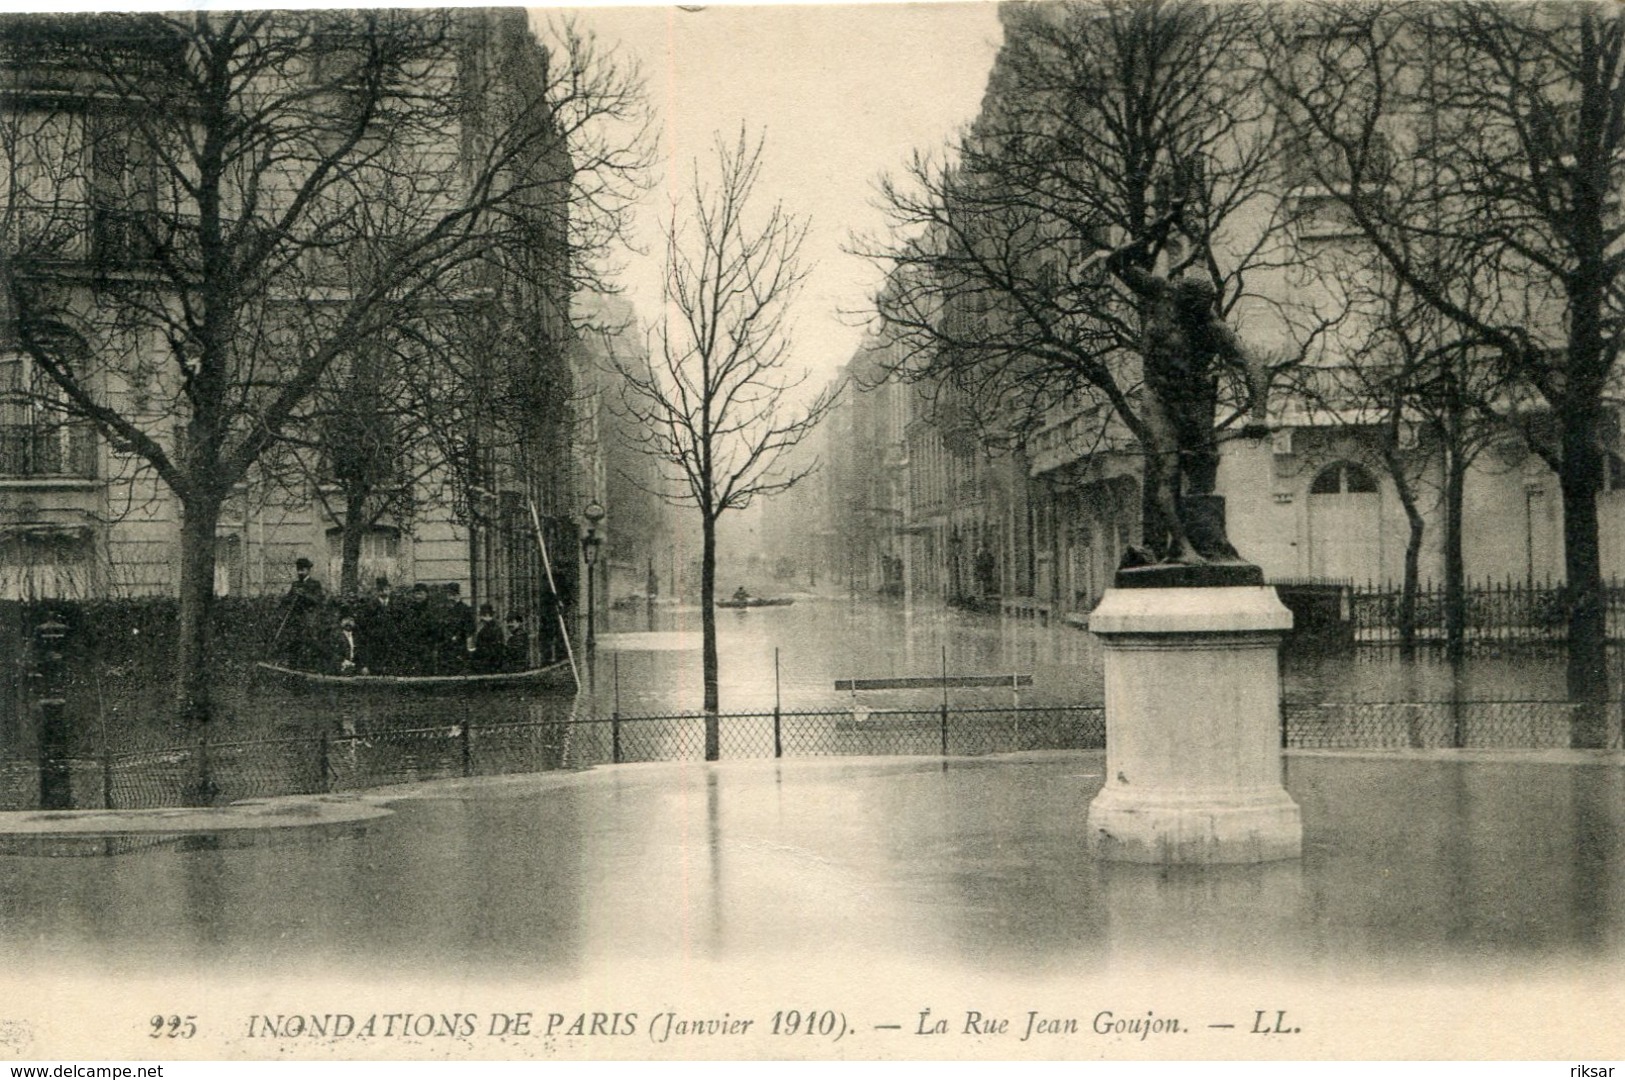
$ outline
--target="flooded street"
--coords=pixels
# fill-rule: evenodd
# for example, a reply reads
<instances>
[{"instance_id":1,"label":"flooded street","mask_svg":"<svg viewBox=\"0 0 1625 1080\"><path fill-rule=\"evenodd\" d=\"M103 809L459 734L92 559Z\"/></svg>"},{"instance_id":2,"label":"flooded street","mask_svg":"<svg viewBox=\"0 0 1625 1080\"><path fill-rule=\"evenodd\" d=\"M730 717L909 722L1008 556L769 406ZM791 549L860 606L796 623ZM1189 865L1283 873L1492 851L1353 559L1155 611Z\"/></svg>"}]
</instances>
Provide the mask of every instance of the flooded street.
<instances>
[{"instance_id":1,"label":"flooded street","mask_svg":"<svg viewBox=\"0 0 1625 1080\"><path fill-rule=\"evenodd\" d=\"M1102 989L1158 971L1181 974L1134 999L1164 1010L1191 1007L1208 980L1241 982L1283 1010L1315 1005L1320 1040L1336 1033L1346 994L1412 992L1440 979L1510 995L1554 979L1611 986L1597 1007L1617 999L1625 939L1625 774L1611 765L1298 757L1289 762L1288 786L1305 811L1304 859L1261 866L1167 869L1095 863L1079 839L1086 806L1101 784L1099 753L1047 753L942 762L915 759L651 765L430 785L389 798L395 813L343 837L215 849L172 844L110 858L0 858L0 940L11 979L172 979L237 989L243 1015L298 1009L311 975L395 1010L477 1000L492 987L520 986L548 1001L583 1000L582 1007L644 1009L666 999L740 1010L768 998L875 1008L867 1024L910 1019L946 987L978 986L990 1002L1015 988L1033 998L1028 1008L1103 1008ZM1205 1004L1207 1021L1237 1024L1251 1018L1252 1000ZM1571 1047L1590 1046L1599 1033L1582 1023L1563 1032ZM654 987L642 1003L615 988Z\"/></svg>"},{"instance_id":2,"label":"flooded street","mask_svg":"<svg viewBox=\"0 0 1625 1080\"><path fill-rule=\"evenodd\" d=\"M851 695L833 690L837 679L941 675L945 663L949 675L1032 674L1034 686L1021 692L1022 704L1098 704L1102 698L1101 650L1097 638L1074 625L1002 618L934 606L808 597L788 607L717 611L721 709L724 713L770 710L775 704L775 649L778 655L778 695L785 710L837 708L851 704ZM591 701L601 716L618 707L624 716L701 710L699 608L685 606L613 612L590 663ZM1402 660L1395 648L1350 648L1323 655L1287 650L1282 663L1283 695L1287 701L1417 701L1449 699L1453 681L1449 667L1437 653L1424 651L1413 661ZM1561 700L1564 695L1563 655L1549 651L1470 656L1460 674L1459 695L1478 700ZM862 701L872 708L927 706L941 701L941 691L864 691ZM1011 703L1008 690L953 690L950 700L968 705Z\"/></svg>"},{"instance_id":3,"label":"flooded street","mask_svg":"<svg viewBox=\"0 0 1625 1080\"><path fill-rule=\"evenodd\" d=\"M1082 1024L1045 1051L1059 1056L1414 1056L1493 1053L1499 1039L1521 1056L1615 1055L1625 953L1625 775L1614 756L1567 752L1289 753L1285 785L1303 812L1303 858L1269 865L1165 868L1096 862L1081 835L1105 765L1101 752L1046 750L947 758L920 756L657 762L425 783L370 794L390 815L319 834L291 829L247 843L167 840L82 857L0 854L0 947L17 1000L101 1000L107 984L183 986L176 1007L203 1017L218 1054L426 1054L431 1043L260 1043L289 1016L439 1015L482 1019L527 1006L543 1016L637 1014L637 1040L608 1045L562 1035L544 1042L458 1042L457 1053L596 1055L920 1056L909 1026L997 1006L1017 1019L1048 1015ZM1030 704L1099 701L1100 652L1088 633L959 613L814 600L781 609L722 615L720 635L724 711L771 710L776 690L786 709L846 706L835 679L941 672L1033 674ZM663 610L641 625L619 617L599 637L591 709L634 715L699 708L699 650L691 612ZM768 1023L776 1005L837 1013L848 1045L659 1041L650 1019L682 1008ZM1448 672L1382 655L1287 663L1288 694L1375 697L1449 693ZM1555 694L1561 672L1555 660L1480 660L1462 678L1483 693ZM1169 1044L1090 1026L1101 1016L1169 1017L1191 1039ZM1516 1026L1556 996L1573 1003L1559 1030ZM864 693L872 707L938 702L941 691ZM135 1032L151 1008L117 1000L96 1007ZM1249 1044L1266 1015L1274 1029L1309 1033L1303 1043ZM1444 991L1458 1011L1406 1026ZM1009 691L954 691L955 702L1008 702ZM1001 1057L1010 1046L977 1042L941 1052ZM1385 1026L1375 1043L1349 1009Z\"/></svg>"},{"instance_id":4,"label":"flooded street","mask_svg":"<svg viewBox=\"0 0 1625 1080\"><path fill-rule=\"evenodd\" d=\"M809 598L791 606L717 611L721 709L725 712L771 710L775 702L775 650L778 658L778 693L785 709L839 708L850 703L850 694L833 690L836 679L942 675L945 664L950 675L1033 675L1034 685L1022 698L1030 704L1099 701L1101 690L1099 648L1093 637L1069 626L1046 627L937 607L908 607L880 602ZM607 633L600 633L593 670L594 698L602 712L614 706L617 683L622 714L698 711L702 703L699 608L685 606L613 613ZM941 691L865 691L864 700L875 706L940 702ZM954 701L1010 703L1010 691L955 691Z\"/></svg>"}]
</instances>

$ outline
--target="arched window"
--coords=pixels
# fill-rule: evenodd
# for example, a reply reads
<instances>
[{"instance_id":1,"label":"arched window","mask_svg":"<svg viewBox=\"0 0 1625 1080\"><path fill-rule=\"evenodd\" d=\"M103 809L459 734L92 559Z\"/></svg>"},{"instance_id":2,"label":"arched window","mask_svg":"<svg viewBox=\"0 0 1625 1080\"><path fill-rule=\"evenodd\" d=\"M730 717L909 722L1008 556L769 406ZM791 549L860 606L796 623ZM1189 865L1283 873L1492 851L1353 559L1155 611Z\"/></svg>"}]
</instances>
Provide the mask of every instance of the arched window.
<instances>
[{"instance_id":1,"label":"arched window","mask_svg":"<svg viewBox=\"0 0 1625 1080\"><path fill-rule=\"evenodd\" d=\"M1379 491L1376 479L1369 470L1354 462L1342 461L1329 465L1316 475L1310 487L1310 495L1355 494L1375 494Z\"/></svg>"},{"instance_id":2,"label":"arched window","mask_svg":"<svg viewBox=\"0 0 1625 1080\"><path fill-rule=\"evenodd\" d=\"M1381 500L1375 476L1361 464L1345 460L1329 464L1317 473L1311 483L1307 511L1310 574L1319 580L1353 582L1377 581L1382 578L1382 543Z\"/></svg>"}]
</instances>

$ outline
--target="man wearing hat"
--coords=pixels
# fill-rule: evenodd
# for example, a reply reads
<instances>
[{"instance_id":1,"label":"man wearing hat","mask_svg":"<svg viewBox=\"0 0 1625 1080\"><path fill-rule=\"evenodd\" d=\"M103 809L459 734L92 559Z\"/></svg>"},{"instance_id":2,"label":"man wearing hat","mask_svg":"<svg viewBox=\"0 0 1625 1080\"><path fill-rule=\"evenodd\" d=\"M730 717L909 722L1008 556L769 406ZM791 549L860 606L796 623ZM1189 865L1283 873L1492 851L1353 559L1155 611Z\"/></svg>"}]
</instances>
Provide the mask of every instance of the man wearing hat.
<instances>
[{"instance_id":1,"label":"man wearing hat","mask_svg":"<svg viewBox=\"0 0 1625 1080\"><path fill-rule=\"evenodd\" d=\"M507 615L503 666L505 670L512 672L525 671L529 666L529 643L525 628L523 616L513 610Z\"/></svg>"},{"instance_id":2,"label":"man wearing hat","mask_svg":"<svg viewBox=\"0 0 1625 1080\"><path fill-rule=\"evenodd\" d=\"M368 665L372 674L398 673L402 665L400 660L397 623L400 617L399 608L394 604L392 590L387 577L375 578L373 595L358 614L358 628L365 642Z\"/></svg>"},{"instance_id":3,"label":"man wearing hat","mask_svg":"<svg viewBox=\"0 0 1625 1080\"><path fill-rule=\"evenodd\" d=\"M319 603L323 597L324 591L321 583L310 576L313 566L312 560L301 556L295 561L296 577L289 590L289 597L302 596Z\"/></svg>"},{"instance_id":4,"label":"man wearing hat","mask_svg":"<svg viewBox=\"0 0 1625 1080\"><path fill-rule=\"evenodd\" d=\"M324 592L321 583L310 576L313 565L310 559L300 556L295 562L296 576L284 598L285 610L279 631L279 641L284 659L293 666L302 669L309 668L317 661L320 648L320 619L324 598Z\"/></svg>"},{"instance_id":5,"label":"man wearing hat","mask_svg":"<svg viewBox=\"0 0 1625 1080\"><path fill-rule=\"evenodd\" d=\"M470 667L474 674L492 674L502 671L505 651L502 631L496 621L494 609L490 603L482 603L479 609L477 628L468 643Z\"/></svg>"}]
</instances>

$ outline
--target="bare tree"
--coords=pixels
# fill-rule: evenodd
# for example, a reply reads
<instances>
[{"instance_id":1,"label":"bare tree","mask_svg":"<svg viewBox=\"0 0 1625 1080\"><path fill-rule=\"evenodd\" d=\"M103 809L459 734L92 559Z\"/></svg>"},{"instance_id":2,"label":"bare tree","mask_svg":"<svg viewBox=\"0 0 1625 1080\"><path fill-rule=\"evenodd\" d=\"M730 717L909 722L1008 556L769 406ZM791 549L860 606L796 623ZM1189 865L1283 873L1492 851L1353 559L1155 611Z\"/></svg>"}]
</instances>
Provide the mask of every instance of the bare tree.
<instances>
[{"instance_id":1,"label":"bare tree","mask_svg":"<svg viewBox=\"0 0 1625 1080\"><path fill-rule=\"evenodd\" d=\"M498 14L404 11L236 13L41 18L7 25L13 44L35 40L51 57L30 78L68 78L69 94L25 93L21 107L44 114L61 139L25 139L20 231L10 257L20 346L80 416L116 449L139 459L173 494L181 512L177 694L181 718L195 730L211 717L206 633L213 596L215 530L223 502L284 433L296 426L335 362L361 353L427 299L478 292L478 262L540 212L571 219L572 244L557 263L575 267L588 229L614 230L614 192L642 159L640 148L593 142L593 120L630 108L636 89L585 40L569 32L543 64L521 21ZM368 238L363 208L381 197L390 206L389 255L363 282L345 273L346 259ZM50 246L62 222L89 219L91 280L57 272L62 252ZM510 31L493 35L489 18Z\"/></svg>"},{"instance_id":2,"label":"bare tree","mask_svg":"<svg viewBox=\"0 0 1625 1080\"><path fill-rule=\"evenodd\" d=\"M1456 325L1467 344L1502 369L1509 389L1484 407L1516 420L1538 403L1552 424L1527 426L1530 445L1556 472L1562 492L1568 629L1568 694L1591 707L1578 710L1570 739L1576 747L1606 746L1606 610L1601 576L1596 501L1604 476L1604 398L1625 335L1625 223L1616 202L1625 174L1625 14L1596 4L1440 4L1325 5L1284 29L1301 47L1295 62L1270 72L1299 142L1301 164L1400 281L1419 299ZM1452 257L1437 258L1442 243Z\"/></svg>"},{"instance_id":3,"label":"bare tree","mask_svg":"<svg viewBox=\"0 0 1625 1080\"><path fill-rule=\"evenodd\" d=\"M1138 445L1152 451L1156 442L1140 407L1140 352L1150 306L1103 257L1108 247L1128 251L1128 277L1154 270L1210 278L1217 287L1216 317L1229 318L1248 302L1265 302L1249 290L1249 280L1279 267L1290 252L1282 243L1272 111L1262 93L1262 11L1254 6L1110 0L1096 4L1011 5L1001 12L1007 33L979 119L957 146L951 166L917 155L905 178L883 182L880 195L893 220L887 236L860 246L890 271L888 286L876 299L877 314L901 346L897 374L954 384L979 410L982 430L1017 441L1059 402L1107 406ZM1245 410L1250 382L1238 366L1219 377L1220 399ZM1156 508L1146 500L1146 534L1151 535Z\"/></svg>"},{"instance_id":4,"label":"bare tree","mask_svg":"<svg viewBox=\"0 0 1625 1080\"><path fill-rule=\"evenodd\" d=\"M787 457L834 405L840 388L828 388L805 407L792 409L790 393L806 379L787 373L788 310L807 271L799 260L806 224L776 204L758 218L752 215L751 199L761 172L763 141L750 142L743 131L731 146L717 138L715 182L703 181L697 161L687 211L690 221L674 216L667 233L665 308L648 361L615 359L622 380L621 411L639 427L642 450L662 464L663 497L697 511L702 525L701 590L706 760L718 758L718 667L715 613L717 523L725 512L747 508L756 499L784 492L813 472L817 461L795 463Z\"/></svg>"},{"instance_id":5,"label":"bare tree","mask_svg":"<svg viewBox=\"0 0 1625 1080\"><path fill-rule=\"evenodd\" d=\"M1322 299L1343 313L1327 336L1338 361L1300 365L1287 376L1290 392L1316 413L1319 420L1344 433L1383 466L1405 513L1408 527L1398 619L1402 650L1409 656L1416 644L1420 560L1426 529L1423 499L1434 496L1444 509L1442 530L1445 638L1449 657L1460 660L1465 644L1467 607L1463 537L1466 476L1473 463L1496 439L1508 436L1506 425L1486 414L1485 406L1502 392L1495 365L1486 365L1455 325L1422 301L1368 252L1338 237L1306 244L1305 281L1317 284Z\"/></svg>"},{"instance_id":6,"label":"bare tree","mask_svg":"<svg viewBox=\"0 0 1625 1080\"><path fill-rule=\"evenodd\" d=\"M380 337L337 359L313 392L296 430L284 436L295 452L281 456L285 481L296 489L290 494L295 501L314 497L327 520L337 522L340 533L339 593L352 597L371 584L360 581L364 538L385 520L408 531L421 504L430 501L445 478L444 462L434 451L432 429L414 406L406 380L429 361L421 353L401 347L407 343Z\"/></svg>"}]
</instances>

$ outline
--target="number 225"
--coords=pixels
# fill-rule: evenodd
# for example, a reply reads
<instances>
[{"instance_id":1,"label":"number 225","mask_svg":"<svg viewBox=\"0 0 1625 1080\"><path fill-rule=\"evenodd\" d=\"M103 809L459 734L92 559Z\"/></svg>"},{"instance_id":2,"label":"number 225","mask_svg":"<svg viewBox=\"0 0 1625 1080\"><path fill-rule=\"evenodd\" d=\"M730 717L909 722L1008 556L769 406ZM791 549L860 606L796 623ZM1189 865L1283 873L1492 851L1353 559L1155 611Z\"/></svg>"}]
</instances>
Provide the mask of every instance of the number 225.
<instances>
[{"instance_id":1,"label":"number 225","mask_svg":"<svg viewBox=\"0 0 1625 1080\"><path fill-rule=\"evenodd\" d=\"M168 1016L156 1015L151 1018L149 1037L155 1039L160 1037L189 1039L195 1036L197 1028L195 1015L182 1016L173 1014Z\"/></svg>"}]
</instances>

